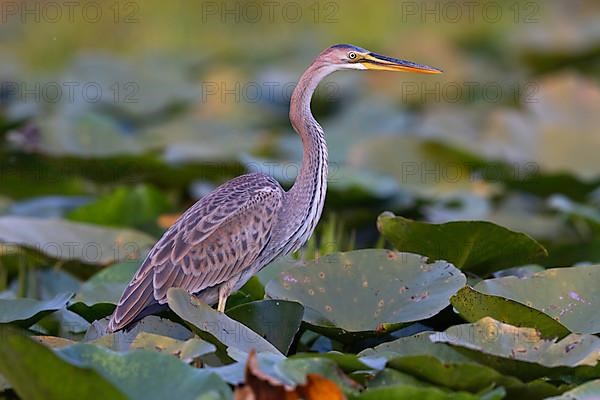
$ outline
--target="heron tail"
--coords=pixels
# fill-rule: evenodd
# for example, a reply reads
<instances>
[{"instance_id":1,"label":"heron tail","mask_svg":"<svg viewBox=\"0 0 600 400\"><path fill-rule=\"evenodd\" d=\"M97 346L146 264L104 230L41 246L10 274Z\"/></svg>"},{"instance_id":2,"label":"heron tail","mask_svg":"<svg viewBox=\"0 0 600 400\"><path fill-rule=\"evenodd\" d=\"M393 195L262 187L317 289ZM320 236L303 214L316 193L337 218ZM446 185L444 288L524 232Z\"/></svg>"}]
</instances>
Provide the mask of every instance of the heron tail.
<instances>
[{"instance_id":1,"label":"heron tail","mask_svg":"<svg viewBox=\"0 0 600 400\"><path fill-rule=\"evenodd\" d=\"M110 319L108 326L108 332L115 332L125 328L132 323L140 319L142 312L154 303L157 303L154 297L154 292L152 274L150 273L132 281L125 290L119 302Z\"/></svg>"}]
</instances>

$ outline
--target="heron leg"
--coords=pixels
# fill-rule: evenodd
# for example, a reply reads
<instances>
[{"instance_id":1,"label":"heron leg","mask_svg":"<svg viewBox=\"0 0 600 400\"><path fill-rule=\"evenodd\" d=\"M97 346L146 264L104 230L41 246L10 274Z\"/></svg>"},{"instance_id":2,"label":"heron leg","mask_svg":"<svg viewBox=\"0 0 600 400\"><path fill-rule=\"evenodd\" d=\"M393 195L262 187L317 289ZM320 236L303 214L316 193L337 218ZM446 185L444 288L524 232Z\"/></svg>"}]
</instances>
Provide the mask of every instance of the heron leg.
<instances>
[{"instance_id":1,"label":"heron leg","mask_svg":"<svg viewBox=\"0 0 600 400\"><path fill-rule=\"evenodd\" d=\"M230 294L232 289L230 285L226 282L219 287L218 294L218 302L217 311L224 313L227 299Z\"/></svg>"}]
</instances>

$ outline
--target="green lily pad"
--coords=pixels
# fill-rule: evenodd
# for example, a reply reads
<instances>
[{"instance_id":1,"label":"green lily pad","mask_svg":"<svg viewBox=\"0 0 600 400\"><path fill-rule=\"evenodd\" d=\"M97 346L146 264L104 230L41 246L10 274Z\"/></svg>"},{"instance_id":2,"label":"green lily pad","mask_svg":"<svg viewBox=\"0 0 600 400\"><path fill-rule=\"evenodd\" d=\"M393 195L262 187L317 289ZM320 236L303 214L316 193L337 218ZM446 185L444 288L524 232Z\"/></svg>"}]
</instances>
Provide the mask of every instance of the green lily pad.
<instances>
[{"instance_id":1,"label":"green lily pad","mask_svg":"<svg viewBox=\"0 0 600 400\"><path fill-rule=\"evenodd\" d=\"M266 292L269 297L301 302L305 308L304 320L315 327L322 328L332 334L368 332L383 332L396 329L406 323L431 317L449 305L449 298L465 284L466 278L462 273L450 264L445 262L426 263L424 258L414 254L401 253L385 250L370 249L341 253L335 253L303 267L289 269L267 285Z\"/></svg>"},{"instance_id":2,"label":"green lily pad","mask_svg":"<svg viewBox=\"0 0 600 400\"><path fill-rule=\"evenodd\" d=\"M561 393L556 387L547 382L539 380L525 383L510 374L504 375L491 367L480 363L456 348L445 343L432 341L433 332L423 332L418 334L387 342L370 349L364 350L358 355L364 357L383 357L388 360L388 367L414 377L422 382L441 386L456 390L465 390L471 392L479 392L491 386L501 386L506 388L511 399L540 399Z\"/></svg>"},{"instance_id":3,"label":"green lily pad","mask_svg":"<svg viewBox=\"0 0 600 400\"><path fill-rule=\"evenodd\" d=\"M422 381L421 381L409 374L401 372L397 370L389 368L385 368L377 373L373 378L369 380L367 384L368 388L384 387L389 386L405 384L413 386L422 386L426 387L431 385Z\"/></svg>"},{"instance_id":4,"label":"green lily pad","mask_svg":"<svg viewBox=\"0 0 600 400\"><path fill-rule=\"evenodd\" d=\"M110 315L113 311L128 283L136 272L140 265L138 261L125 261L101 270L81 285L75 296L71 301L68 308L83 317L89 322L95 321Z\"/></svg>"},{"instance_id":5,"label":"green lily pad","mask_svg":"<svg viewBox=\"0 0 600 400\"><path fill-rule=\"evenodd\" d=\"M474 392L482 390L494 384L514 385L520 382L514 378L504 376L493 369L480 364L446 344L432 342L429 337L431 333L424 332L419 334L403 338L377 346L373 349L367 349L360 353L361 356L381 356L388 359L388 367L406 373L423 381L457 390L465 390Z\"/></svg>"},{"instance_id":6,"label":"green lily pad","mask_svg":"<svg viewBox=\"0 0 600 400\"><path fill-rule=\"evenodd\" d=\"M550 397L546 400L597 400L599 396L600 390L600 380L594 380L583 384L575 388L564 393L560 396Z\"/></svg>"},{"instance_id":7,"label":"green lily pad","mask_svg":"<svg viewBox=\"0 0 600 400\"><path fill-rule=\"evenodd\" d=\"M357 354L362 357L367 356L374 357L376 356L383 357L389 360L401 356L420 356L424 355L431 356L445 363L466 363L477 364L477 362L462 354L451 346L446 344L432 341L430 337L434 332L427 331L401 338L378 345L373 348L368 348Z\"/></svg>"},{"instance_id":8,"label":"green lily pad","mask_svg":"<svg viewBox=\"0 0 600 400\"><path fill-rule=\"evenodd\" d=\"M226 311L227 316L239 322L248 327L271 343L280 351L286 355L300 327L304 310L303 306L297 302L278 300L262 300L243 304L230 309Z\"/></svg>"},{"instance_id":9,"label":"green lily pad","mask_svg":"<svg viewBox=\"0 0 600 400\"><path fill-rule=\"evenodd\" d=\"M88 367L71 363L61 358L50 349L30 338L20 331L19 333L7 335L0 342L0 371L14 389L19 396L25 399L34 399L38 400L49 399L79 400L86 398L126 399L125 393L121 391L100 373ZM35 384L32 384L32 376L35 376Z\"/></svg>"},{"instance_id":10,"label":"green lily pad","mask_svg":"<svg viewBox=\"0 0 600 400\"><path fill-rule=\"evenodd\" d=\"M227 384L214 374L206 370L194 368L170 355L146 350L136 350L125 353L119 353L99 346L88 344L77 344L56 350L58 354L66 361L95 371L125 394L132 399L163 399L167 398L190 399L196 399L202 395L212 394L217 399L231 399L231 390Z\"/></svg>"},{"instance_id":11,"label":"green lily pad","mask_svg":"<svg viewBox=\"0 0 600 400\"><path fill-rule=\"evenodd\" d=\"M507 277L485 280L476 285L474 289L479 292L512 300L543 312L562 324L572 332L593 334L600 333L600 320L597 316L600 305L600 299L597 295L598 287L600 287L600 265L549 269L535 274L529 278L523 278Z\"/></svg>"},{"instance_id":12,"label":"green lily pad","mask_svg":"<svg viewBox=\"0 0 600 400\"><path fill-rule=\"evenodd\" d=\"M75 221L91 223L101 225L129 227L143 229L149 227L154 227L159 216L164 213L170 211L170 205L165 195L160 191L148 185L139 185L132 188L126 187L117 188L114 192L100 198L92 203L84 205L74 210L68 214L68 219Z\"/></svg>"},{"instance_id":13,"label":"green lily pad","mask_svg":"<svg viewBox=\"0 0 600 400\"><path fill-rule=\"evenodd\" d=\"M145 349L173 355L188 363L201 356L212 353L216 351L216 347L212 344L198 338L191 338L185 341L175 339L170 337L144 332L140 332L136 337L130 347L132 349Z\"/></svg>"},{"instance_id":14,"label":"green lily pad","mask_svg":"<svg viewBox=\"0 0 600 400\"><path fill-rule=\"evenodd\" d=\"M399 384L390 386L380 387L369 389L357 396L351 397L351 399L362 400L408 400L417 399L440 400L481 400L480 396L465 392L453 392L445 391L441 389L432 387L421 387L404 384ZM503 397L495 397L500 400Z\"/></svg>"},{"instance_id":15,"label":"green lily pad","mask_svg":"<svg viewBox=\"0 0 600 400\"><path fill-rule=\"evenodd\" d=\"M25 217L2 216L0 220L0 242L16 245L35 250L52 258L68 261L76 260L87 264L100 265L107 265L126 259L139 259L144 251L153 245L155 240L146 234L132 230L125 229L103 228L92 225L71 222L55 219L44 219Z\"/></svg>"},{"instance_id":16,"label":"green lily pad","mask_svg":"<svg viewBox=\"0 0 600 400\"><path fill-rule=\"evenodd\" d=\"M180 317L201 331L209 334L220 343L247 352L255 349L257 353L264 352L270 352L281 355L280 351L257 333L244 325L215 310L188 293L184 289L170 288L167 295L169 307Z\"/></svg>"},{"instance_id":17,"label":"green lily pad","mask_svg":"<svg viewBox=\"0 0 600 400\"><path fill-rule=\"evenodd\" d=\"M111 265L111 266L102 269L87 280L86 283L129 283L140 266L140 261L130 260Z\"/></svg>"},{"instance_id":18,"label":"green lily pad","mask_svg":"<svg viewBox=\"0 0 600 400\"><path fill-rule=\"evenodd\" d=\"M125 289L126 285L104 284L100 284L92 290L86 291L85 298L82 292L78 293L69 306L68 309L82 317L87 321L90 322L109 316L113 313L120 295ZM99 302L94 302L95 298Z\"/></svg>"},{"instance_id":19,"label":"green lily pad","mask_svg":"<svg viewBox=\"0 0 600 400\"><path fill-rule=\"evenodd\" d=\"M0 299L0 323L13 323L22 327L26 328L32 325L47 315L51 313L64 308L69 300L74 295L71 293L62 293L49 300L42 301L29 298L5 299Z\"/></svg>"},{"instance_id":20,"label":"green lily pad","mask_svg":"<svg viewBox=\"0 0 600 400\"><path fill-rule=\"evenodd\" d=\"M102 346L114 351L124 352L134 347L139 336L150 335L172 339L183 343L195 337L192 332L181 324L156 316L151 315L144 318L134 325L128 330L123 330L113 333L107 334L108 318L100 320L94 321L87 330L84 338L84 342ZM164 347L164 344L159 344L159 347ZM150 342L150 339L145 342Z\"/></svg>"},{"instance_id":21,"label":"green lily pad","mask_svg":"<svg viewBox=\"0 0 600 400\"><path fill-rule=\"evenodd\" d=\"M476 323L451 326L444 332L430 335L431 341L451 344L473 358L504 373L512 375L529 380L547 376L560 376L571 368L579 368L594 376L600 376L600 369L593 369L600 359L600 339L592 335L571 334L560 341L543 339L538 331L532 328L521 328L499 322L489 317L485 317Z\"/></svg>"},{"instance_id":22,"label":"green lily pad","mask_svg":"<svg viewBox=\"0 0 600 400\"><path fill-rule=\"evenodd\" d=\"M552 338L556 337L561 338L571 333L565 326L548 315L536 309L503 297L484 294L467 285L451 298L451 302L455 309L457 309L461 316L469 322L475 322L484 317L488 316L500 321L514 326L536 328L545 338Z\"/></svg>"},{"instance_id":23,"label":"green lily pad","mask_svg":"<svg viewBox=\"0 0 600 400\"><path fill-rule=\"evenodd\" d=\"M424 255L435 260L443 259L451 262L460 269L481 275L486 275L492 272L537 261L547 255L546 249L526 234L515 232L501 226L485 221L458 221L441 224L433 224L415 221L391 214L386 212L380 215L377 222L378 230L400 251L406 251Z\"/></svg>"}]
</instances>

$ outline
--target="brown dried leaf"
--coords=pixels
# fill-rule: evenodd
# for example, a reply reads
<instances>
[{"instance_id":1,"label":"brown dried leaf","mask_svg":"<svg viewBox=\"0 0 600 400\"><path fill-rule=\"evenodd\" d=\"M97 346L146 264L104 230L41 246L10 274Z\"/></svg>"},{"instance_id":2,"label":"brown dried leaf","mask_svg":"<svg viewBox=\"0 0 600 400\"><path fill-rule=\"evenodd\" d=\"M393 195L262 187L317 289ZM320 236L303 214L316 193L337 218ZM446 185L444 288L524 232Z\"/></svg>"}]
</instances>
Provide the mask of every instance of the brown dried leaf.
<instances>
[{"instance_id":1,"label":"brown dried leaf","mask_svg":"<svg viewBox=\"0 0 600 400\"><path fill-rule=\"evenodd\" d=\"M318 374L308 374L306 384L293 387L286 385L275 378L264 373L259 367L256 353L253 349L249 354L246 366L246 384L235 389L234 400L298 400L302 399L307 400L330 399L334 400L339 399L345 399L344 394L334 382Z\"/></svg>"}]
</instances>

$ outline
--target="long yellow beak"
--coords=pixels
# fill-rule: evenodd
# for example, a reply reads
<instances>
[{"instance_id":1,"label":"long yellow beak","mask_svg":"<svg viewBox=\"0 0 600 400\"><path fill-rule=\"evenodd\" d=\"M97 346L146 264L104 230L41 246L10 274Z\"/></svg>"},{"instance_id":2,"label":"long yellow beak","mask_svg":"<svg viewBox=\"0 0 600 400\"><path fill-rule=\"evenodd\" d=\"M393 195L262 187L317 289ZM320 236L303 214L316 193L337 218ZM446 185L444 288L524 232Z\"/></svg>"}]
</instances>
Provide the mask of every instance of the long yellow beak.
<instances>
[{"instance_id":1,"label":"long yellow beak","mask_svg":"<svg viewBox=\"0 0 600 400\"><path fill-rule=\"evenodd\" d=\"M442 70L430 66L419 64L413 62L390 57L370 52L372 53L365 54L360 62L368 69L374 70L397 71L404 71L431 74L439 74L443 72Z\"/></svg>"}]
</instances>

